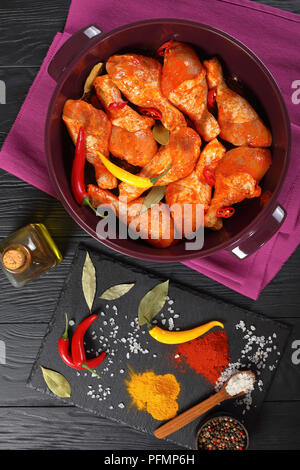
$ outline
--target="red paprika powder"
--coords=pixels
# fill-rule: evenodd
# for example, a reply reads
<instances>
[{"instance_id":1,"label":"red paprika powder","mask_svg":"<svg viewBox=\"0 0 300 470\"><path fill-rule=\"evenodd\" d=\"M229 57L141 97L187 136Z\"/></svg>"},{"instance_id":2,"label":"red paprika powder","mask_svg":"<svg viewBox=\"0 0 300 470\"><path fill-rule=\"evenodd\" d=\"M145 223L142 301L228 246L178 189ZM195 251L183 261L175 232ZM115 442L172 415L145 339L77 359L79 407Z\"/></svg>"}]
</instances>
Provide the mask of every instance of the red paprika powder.
<instances>
[{"instance_id":1,"label":"red paprika powder","mask_svg":"<svg viewBox=\"0 0 300 470\"><path fill-rule=\"evenodd\" d=\"M175 359L178 365L182 365L183 361L192 369L197 373L201 374L214 386L221 373L228 365L230 360L228 339L225 330L219 330L207 334L192 341L178 345L175 355ZM181 370L184 371L184 370L181 366Z\"/></svg>"}]
</instances>

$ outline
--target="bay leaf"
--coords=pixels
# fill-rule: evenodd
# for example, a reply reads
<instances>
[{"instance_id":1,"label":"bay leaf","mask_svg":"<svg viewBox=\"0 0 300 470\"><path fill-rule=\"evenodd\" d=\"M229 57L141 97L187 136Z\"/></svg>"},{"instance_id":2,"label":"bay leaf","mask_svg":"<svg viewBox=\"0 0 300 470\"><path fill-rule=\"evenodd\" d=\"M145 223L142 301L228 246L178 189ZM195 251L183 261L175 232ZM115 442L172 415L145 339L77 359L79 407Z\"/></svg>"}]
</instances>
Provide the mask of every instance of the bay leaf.
<instances>
[{"instance_id":1,"label":"bay leaf","mask_svg":"<svg viewBox=\"0 0 300 470\"><path fill-rule=\"evenodd\" d=\"M69 383L65 377L61 374L57 372L50 369L48 369L42 366L40 366L40 367L42 371L43 377L48 387L53 393L59 397L64 398L70 397L71 395L71 388Z\"/></svg>"},{"instance_id":2,"label":"bay leaf","mask_svg":"<svg viewBox=\"0 0 300 470\"><path fill-rule=\"evenodd\" d=\"M106 290L100 297L100 299L109 300L114 300L119 298L127 293L135 284L133 283L129 283L131 284L121 284L113 286Z\"/></svg>"},{"instance_id":3,"label":"bay leaf","mask_svg":"<svg viewBox=\"0 0 300 470\"><path fill-rule=\"evenodd\" d=\"M150 325L152 320L161 310L165 304L168 293L169 284L169 280L164 282L157 285L144 296L141 301L138 308L138 322L140 326L144 324Z\"/></svg>"},{"instance_id":4,"label":"bay leaf","mask_svg":"<svg viewBox=\"0 0 300 470\"><path fill-rule=\"evenodd\" d=\"M99 62L93 67L86 80L84 86L84 90L81 99L82 100L86 97L91 93L93 87L93 83L95 79L99 74L101 71L103 67L103 63L101 62Z\"/></svg>"},{"instance_id":5,"label":"bay leaf","mask_svg":"<svg viewBox=\"0 0 300 470\"><path fill-rule=\"evenodd\" d=\"M152 133L155 140L160 144L165 146L166 145L169 143L170 131L164 127L162 123L159 121L157 121L152 130Z\"/></svg>"},{"instance_id":6,"label":"bay leaf","mask_svg":"<svg viewBox=\"0 0 300 470\"><path fill-rule=\"evenodd\" d=\"M164 198L165 194L166 186L153 186L145 198L142 206L141 213L145 212L147 210L153 205L157 204Z\"/></svg>"},{"instance_id":7,"label":"bay leaf","mask_svg":"<svg viewBox=\"0 0 300 470\"><path fill-rule=\"evenodd\" d=\"M96 291L96 271L88 252L87 251L82 273L82 287L85 299L88 306L91 311Z\"/></svg>"}]
</instances>

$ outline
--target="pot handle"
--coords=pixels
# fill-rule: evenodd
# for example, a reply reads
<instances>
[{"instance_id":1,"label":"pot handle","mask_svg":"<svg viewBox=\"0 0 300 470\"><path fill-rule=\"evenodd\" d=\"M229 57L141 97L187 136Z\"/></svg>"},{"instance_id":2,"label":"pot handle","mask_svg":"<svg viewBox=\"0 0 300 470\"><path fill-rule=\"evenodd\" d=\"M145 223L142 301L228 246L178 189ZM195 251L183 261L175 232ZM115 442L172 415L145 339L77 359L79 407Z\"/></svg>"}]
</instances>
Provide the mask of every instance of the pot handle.
<instances>
[{"instance_id":1,"label":"pot handle","mask_svg":"<svg viewBox=\"0 0 300 470\"><path fill-rule=\"evenodd\" d=\"M228 249L232 254L241 260L245 259L256 251L266 243L279 229L282 225L287 215L286 211L284 209L281 205L277 204L271 215L266 218L264 222L264 227L260 229L249 234L248 238L240 243L236 243L236 244L232 249L232 246Z\"/></svg>"},{"instance_id":2,"label":"pot handle","mask_svg":"<svg viewBox=\"0 0 300 470\"><path fill-rule=\"evenodd\" d=\"M78 51L83 49L89 46L91 40L102 33L101 29L96 25L92 24L83 28L71 36L63 45L57 52L51 61L48 67L48 72L51 77L57 82L62 74L66 70Z\"/></svg>"}]
</instances>

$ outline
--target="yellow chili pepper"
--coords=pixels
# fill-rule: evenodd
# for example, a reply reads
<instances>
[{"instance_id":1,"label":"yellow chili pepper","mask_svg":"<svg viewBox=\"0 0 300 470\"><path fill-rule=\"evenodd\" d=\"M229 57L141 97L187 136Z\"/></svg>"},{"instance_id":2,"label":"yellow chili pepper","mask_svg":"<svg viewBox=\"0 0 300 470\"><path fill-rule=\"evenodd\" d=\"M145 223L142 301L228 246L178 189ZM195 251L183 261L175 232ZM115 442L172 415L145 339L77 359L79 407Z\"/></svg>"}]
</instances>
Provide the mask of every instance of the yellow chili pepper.
<instances>
[{"instance_id":1,"label":"yellow chili pepper","mask_svg":"<svg viewBox=\"0 0 300 470\"><path fill-rule=\"evenodd\" d=\"M107 169L110 173L120 180L128 184L132 185L136 187L147 189L151 187L163 176L171 169L172 163L170 166L164 173L159 176L155 177L143 177L136 175L134 175L127 171L119 167L113 163L101 153L97 152L102 162Z\"/></svg>"},{"instance_id":2,"label":"yellow chili pepper","mask_svg":"<svg viewBox=\"0 0 300 470\"><path fill-rule=\"evenodd\" d=\"M169 344L179 344L187 342L197 338L201 336L207 332L215 326L219 326L224 329L224 325L220 322L216 321L212 321L207 323L189 330L177 331L172 331L164 330L160 327L156 326L149 330L149 333L153 338L162 343Z\"/></svg>"}]
</instances>

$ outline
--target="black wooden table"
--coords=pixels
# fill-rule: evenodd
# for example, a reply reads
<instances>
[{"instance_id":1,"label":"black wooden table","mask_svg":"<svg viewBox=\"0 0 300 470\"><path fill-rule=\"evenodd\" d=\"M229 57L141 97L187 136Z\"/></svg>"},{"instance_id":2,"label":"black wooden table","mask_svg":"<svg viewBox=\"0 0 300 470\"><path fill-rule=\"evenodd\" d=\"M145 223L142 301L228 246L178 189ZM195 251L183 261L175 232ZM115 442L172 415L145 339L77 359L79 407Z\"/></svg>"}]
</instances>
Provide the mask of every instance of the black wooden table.
<instances>
[{"instance_id":1,"label":"black wooden table","mask_svg":"<svg viewBox=\"0 0 300 470\"><path fill-rule=\"evenodd\" d=\"M0 169L0 238L4 237L29 222L45 222L63 252L64 260L60 266L20 290L15 290L1 274L0 279L0 340L6 344L6 364L0 362L0 449L100 449L115 450L127 449L170 450L176 447L114 423L94 416L75 407L63 405L57 400L28 388L25 385L72 260L77 243L83 240L87 245L97 247L99 243L92 239L72 221L58 201L26 183ZM286 322L294 326L286 352L258 419L256 431L252 436L252 449L300 449L300 319L299 315L300 295L299 282L300 248L298 248L275 278L265 289L256 302L237 293L214 281L180 264L142 263L144 267L229 302ZM56 32L63 29L69 5L69 0L0 0L0 79L6 83L7 105L0 104L0 144L2 144L30 87ZM300 13L300 0L263 0L266 4L294 12ZM4 362L3 354L0 360Z\"/></svg>"}]
</instances>

